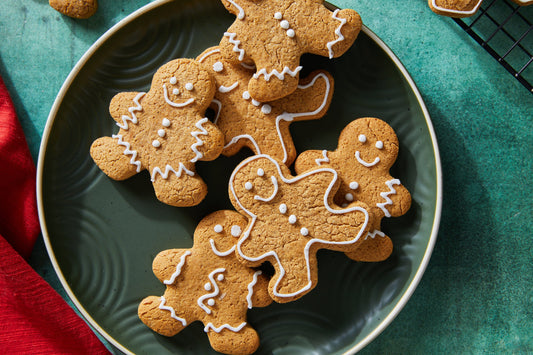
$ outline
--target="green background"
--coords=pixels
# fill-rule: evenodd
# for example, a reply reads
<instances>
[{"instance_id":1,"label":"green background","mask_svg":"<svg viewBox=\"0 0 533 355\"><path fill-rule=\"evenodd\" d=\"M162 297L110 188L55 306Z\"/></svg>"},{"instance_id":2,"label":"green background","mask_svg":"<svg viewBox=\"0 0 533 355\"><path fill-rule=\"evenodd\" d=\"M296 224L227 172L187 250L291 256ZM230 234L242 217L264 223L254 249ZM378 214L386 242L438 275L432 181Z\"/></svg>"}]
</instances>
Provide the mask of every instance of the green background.
<instances>
[{"instance_id":1,"label":"green background","mask_svg":"<svg viewBox=\"0 0 533 355\"><path fill-rule=\"evenodd\" d=\"M444 198L440 232L433 255L422 281L405 308L387 329L360 353L481 353L506 352L525 353L533 350L533 303L532 202L533 96L449 18L434 15L423 0L334 0L333 5L357 9L365 24L387 44L405 65L418 87L431 115L438 140L443 168ZM49 111L63 82L78 60L96 39L114 24L149 1L145 0L101 0L97 14L88 20L75 20L61 15L51 8L46 0L5 0L0 3L0 72L12 96L33 156L37 158L41 138ZM42 240L39 240L30 262L43 277L65 296L50 264Z\"/></svg>"}]
</instances>

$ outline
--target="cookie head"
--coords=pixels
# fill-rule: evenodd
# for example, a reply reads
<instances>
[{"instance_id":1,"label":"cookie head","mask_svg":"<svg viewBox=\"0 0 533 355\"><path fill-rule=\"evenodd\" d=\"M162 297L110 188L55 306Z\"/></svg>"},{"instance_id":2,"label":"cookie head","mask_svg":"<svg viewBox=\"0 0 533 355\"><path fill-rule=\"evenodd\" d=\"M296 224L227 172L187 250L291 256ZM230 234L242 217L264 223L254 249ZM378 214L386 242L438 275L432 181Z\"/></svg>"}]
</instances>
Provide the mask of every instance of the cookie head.
<instances>
[{"instance_id":1,"label":"cookie head","mask_svg":"<svg viewBox=\"0 0 533 355\"><path fill-rule=\"evenodd\" d=\"M212 213L201 221L196 230L194 237L194 241L195 245L200 246L205 245L204 250L210 250L218 256L225 256L229 255L235 250L235 246L239 238L245 229L247 224L246 218L235 211L224 210Z\"/></svg>"},{"instance_id":2,"label":"cookie head","mask_svg":"<svg viewBox=\"0 0 533 355\"><path fill-rule=\"evenodd\" d=\"M156 90L157 93L162 95L166 104L175 108L194 107L200 109L204 109L209 105L214 94L215 87L214 80L208 71L204 68L202 64L190 59L176 59L162 66L156 73L152 82L152 90Z\"/></svg>"},{"instance_id":3,"label":"cookie head","mask_svg":"<svg viewBox=\"0 0 533 355\"><path fill-rule=\"evenodd\" d=\"M339 141L339 149L349 152L348 156L356 161L358 166L364 168L386 170L390 169L397 157L398 153L398 140L395 133L390 126L383 121L375 118L363 118L352 122L342 131Z\"/></svg>"}]
</instances>

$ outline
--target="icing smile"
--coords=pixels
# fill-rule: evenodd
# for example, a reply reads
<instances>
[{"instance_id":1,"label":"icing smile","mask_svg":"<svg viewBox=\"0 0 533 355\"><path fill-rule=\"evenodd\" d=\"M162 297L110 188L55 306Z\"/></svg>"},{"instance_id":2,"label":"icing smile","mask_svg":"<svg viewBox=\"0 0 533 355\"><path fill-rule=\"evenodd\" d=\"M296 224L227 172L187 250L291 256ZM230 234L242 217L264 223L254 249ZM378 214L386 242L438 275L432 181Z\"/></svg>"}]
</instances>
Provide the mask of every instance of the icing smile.
<instances>
[{"instance_id":1,"label":"icing smile","mask_svg":"<svg viewBox=\"0 0 533 355\"><path fill-rule=\"evenodd\" d=\"M373 160L375 161L369 163L362 159L360 155L360 151L356 151L355 154L355 156L358 162L364 166L367 167L371 167L379 163L381 158L377 157Z\"/></svg>"},{"instance_id":2,"label":"icing smile","mask_svg":"<svg viewBox=\"0 0 533 355\"><path fill-rule=\"evenodd\" d=\"M177 103L170 100L168 96L168 90L165 84L163 84L164 96L165 101L171 106L174 107L179 108L184 107L194 102L196 100L193 98L191 98L181 103Z\"/></svg>"},{"instance_id":3,"label":"icing smile","mask_svg":"<svg viewBox=\"0 0 533 355\"><path fill-rule=\"evenodd\" d=\"M271 196L267 198L264 198L260 196L256 195L254 197L255 200L263 201L264 202L268 202L272 200L277 195L278 191L278 184L277 180L275 176L271 176L271 180L274 187L274 190Z\"/></svg>"}]
</instances>

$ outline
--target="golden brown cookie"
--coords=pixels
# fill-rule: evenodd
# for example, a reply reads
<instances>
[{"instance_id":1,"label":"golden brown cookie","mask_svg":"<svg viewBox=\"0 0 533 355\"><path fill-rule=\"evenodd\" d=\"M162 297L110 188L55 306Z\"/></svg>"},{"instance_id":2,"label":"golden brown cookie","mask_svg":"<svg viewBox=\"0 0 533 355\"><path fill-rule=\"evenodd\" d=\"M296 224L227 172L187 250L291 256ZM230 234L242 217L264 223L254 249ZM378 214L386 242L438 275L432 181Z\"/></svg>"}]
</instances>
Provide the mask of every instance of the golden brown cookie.
<instances>
[{"instance_id":1,"label":"golden brown cookie","mask_svg":"<svg viewBox=\"0 0 533 355\"><path fill-rule=\"evenodd\" d=\"M478 10L483 0L428 0L428 3L431 10L440 15L457 18L468 17L474 15Z\"/></svg>"},{"instance_id":2,"label":"golden brown cookie","mask_svg":"<svg viewBox=\"0 0 533 355\"><path fill-rule=\"evenodd\" d=\"M102 137L93 142L90 153L94 161L105 174L116 180L124 180L145 169L149 171L157 198L164 203L175 206L191 206L199 204L207 193L207 186L195 170L195 162L200 161L209 161L218 157L223 149L224 137L218 128L203 115L214 97L215 89L215 80L202 64L190 59L176 59L162 66L154 75L151 88L148 93L127 92L118 94L111 100L110 111L112 117L120 128L119 132L111 137Z\"/></svg>"},{"instance_id":3,"label":"golden brown cookie","mask_svg":"<svg viewBox=\"0 0 533 355\"><path fill-rule=\"evenodd\" d=\"M361 201L368 205L373 216L368 233L364 236L362 244L358 249L347 254L351 258L358 261L381 261L387 258L392 252L393 244L390 238L381 231L381 220L385 217L396 217L405 214L411 205L411 196L407 189L401 184L399 179L392 177L389 172L397 157L399 148L397 136L391 127L385 122L376 118L360 118L348 124L340 134L338 146L335 151L323 151L313 150L304 152L298 156L295 165L296 172L300 174L310 170L324 167L331 168L338 172L341 183L333 201L342 206L349 206L354 201Z\"/></svg>"},{"instance_id":4,"label":"golden brown cookie","mask_svg":"<svg viewBox=\"0 0 533 355\"><path fill-rule=\"evenodd\" d=\"M79 19L86 19L92 16L96 12L98 7L97 0L49 0L49 5L61 13L67 16Z\"/></svg>"},{"instance_id":5,"label":"golden brown cookie","mask_svg":"<svg viewBox=\"0 0 533 355\"><path fill-rule=\"evenodd\" d=\"M349 9L331 11L325 7L322 0L221 0L225 7L236 16L235 22L227 29L220 43L222 56L235 63L243 63L255 66L255 71L248 85L248 91L252 98L260 102L269 102L288 95L297 89L300 70L300 56L305 53L311 53L332 58L338 57L348 50L355 40L362 27L360 16L356 11Z\"/></svg>"},{"instance_id":6,"label":"golden brown cookie","mask_svg":"<svg viewBox=\"0 0 533 355\"><path fill-rule=\"evenodd\" d=\"M170 249L159 253L153 261L153 271L157 278L167 286L163 297L151 296L144 299L138 307L138 314L141 320L154 331L166 336L174 336L195 320L204 323L204 329L214 350L228 354L251 354L259 347L259 338L256 332L246 321L246 312L253 307L263 307L269 305L272 301L267 292L268 279L259 271L244 266L235 256L235 245L246 225L246 219L235 211L218 211L207 216L200 222L194 233L194 246L190 249Z\"/></svg>"},{"instance_id":7,"label":"golden brown cookie","mask_svg":"<svg viewBox=\"0 0 533 355\"><path fill-rule=\"evenodd\" d=\"M340 183L334 170L327 168L318 169L293 177L285 165L266 155L256 155L246 159L237 166L230 178L229 185L230 200L236 209L248 218L248 225L237 243L238 256L247 266L257 266L267 261L273 265L275 272L269 284L269 293L276 302L284 303L298 299L312 290L317 284L317 263L316 254L319 249L328 249L346 252L356 250L367 233L370 216L364 203L354 203L348 208L342 209L333 203L333 197Z\"/></svg>"},{"instance_id":8,"label":"golden brown cookie","mask_svg":"<svg viewBox=\"0 0 533 355\"><path fill-rule=\"evenodd\" d=\"M296 90L291 94L283 98L267 103L262 103L252 98L248 91L248 83L253 74L253 70L227 61L223 58L218 47L213 47L208 49L197 58L199 62L204 63L211 71L217 83L217 91L212 105L216 112L215 122L225 136L225 143L223 155L230 156L235 154L244 147L248 147L256 154L267 154L290 166L296 157L296 150L289 129L289 125L294 122L321 118L327 111L333 94L333 79L329 73L322 70L314 72L300 82Z\"/></svg>"}]
</instances>

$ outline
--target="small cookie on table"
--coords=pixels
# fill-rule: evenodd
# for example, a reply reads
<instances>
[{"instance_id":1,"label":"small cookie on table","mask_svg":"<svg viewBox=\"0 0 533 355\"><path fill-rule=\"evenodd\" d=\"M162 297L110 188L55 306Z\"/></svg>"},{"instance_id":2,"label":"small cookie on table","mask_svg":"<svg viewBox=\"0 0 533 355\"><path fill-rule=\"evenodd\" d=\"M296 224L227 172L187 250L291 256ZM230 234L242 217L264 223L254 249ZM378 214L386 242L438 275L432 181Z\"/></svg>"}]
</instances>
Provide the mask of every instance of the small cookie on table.
<instances>
[{"instance_id":1,"label":"small cookie on table","mask_svg":"<svg viewBox=\"0 0 533 355\"><path fill-rule=\"evenodd\" d=\"M82 19L86 19L92 16L96 12L98 7L97 0L49 0L49 5L61 13L65 15L73 18Z\"/></svg>"}]
</instances>

